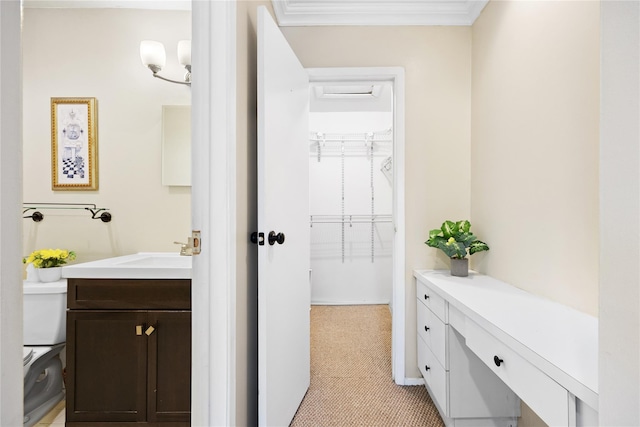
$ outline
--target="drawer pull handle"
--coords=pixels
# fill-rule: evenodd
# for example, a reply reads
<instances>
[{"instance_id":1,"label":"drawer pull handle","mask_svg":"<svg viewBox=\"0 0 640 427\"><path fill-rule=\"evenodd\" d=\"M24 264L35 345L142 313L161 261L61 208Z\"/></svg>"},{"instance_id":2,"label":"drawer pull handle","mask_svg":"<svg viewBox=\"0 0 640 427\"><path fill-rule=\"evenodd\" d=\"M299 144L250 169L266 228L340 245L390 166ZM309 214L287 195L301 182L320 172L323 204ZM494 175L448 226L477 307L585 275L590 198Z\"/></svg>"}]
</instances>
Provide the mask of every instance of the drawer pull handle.
<instances>
[{"instance_id":1,"label":"drawer pull handle","mask_svg":"<svg viewBox=\"0 0 640 427\"><path fill-rule=\"evenodd\" d=\"M424 327L425 331L429 331L430 328L429 327L425 325Z\"/></svg>"},{"instance_id":2,"label":"drawer pull handle","mask_svg":"<svg viewBox=\"0 0 640 427\"><path fill-rule=\"evenodd\" d=\"M424 297L425 300L429 299L429 295L425 294Z\"/></svg>"},{"instance_id":3,"label":"drawer pull handle","mask_svg":"<svg viewBox=\"0 0 640 427\"><path fill-rule=\"evenodd\" d=\"M430 367L427 365L425 365L425 370L428 371L430 370Z\"/></svg>"},{"instance_id":4,"label":"drawer pull handle","mask_svg":"<svg viewBox=\"0 0 640 427\"><path fill-rule=\"evenodd\" d=\"M502 358L501 360L497 355L493 357L495 358L493 359L496 366L500 367L503 362L504 362Z\"/></svg>"}]
</instances>

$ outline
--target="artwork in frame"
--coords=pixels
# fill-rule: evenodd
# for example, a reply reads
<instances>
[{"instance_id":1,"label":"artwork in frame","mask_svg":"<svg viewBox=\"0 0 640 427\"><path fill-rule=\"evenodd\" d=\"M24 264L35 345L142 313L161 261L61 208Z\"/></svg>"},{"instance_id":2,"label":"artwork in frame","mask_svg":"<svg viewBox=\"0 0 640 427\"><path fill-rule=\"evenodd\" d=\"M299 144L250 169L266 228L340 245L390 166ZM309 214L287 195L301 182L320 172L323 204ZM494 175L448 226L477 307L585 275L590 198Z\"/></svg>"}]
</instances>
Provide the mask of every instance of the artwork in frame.
<instances>
[{"instance_id":1,"label":"artwork in frame","mask_svg":"<svg viewBox=\"0 0 640 427\"><path fill-rule=\"evenodd\" d=\"M97 127L96 98L51 98L52 136L52 190L98 190L97 159Z\"/></svg>"}]
</instances>

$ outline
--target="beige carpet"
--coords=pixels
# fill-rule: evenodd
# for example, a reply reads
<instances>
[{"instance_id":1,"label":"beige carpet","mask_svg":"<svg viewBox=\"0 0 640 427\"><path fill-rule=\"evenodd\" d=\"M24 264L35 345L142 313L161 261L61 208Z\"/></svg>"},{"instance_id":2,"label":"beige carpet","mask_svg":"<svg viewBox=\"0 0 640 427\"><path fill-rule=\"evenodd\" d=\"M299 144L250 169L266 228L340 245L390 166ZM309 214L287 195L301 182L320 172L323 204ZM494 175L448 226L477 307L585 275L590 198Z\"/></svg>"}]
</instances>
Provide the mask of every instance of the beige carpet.
<instances>
[{"instance_id":1,"label":"beige carpet","mask_svg":"<svg viewBox=\"0 0 640 427\"><path fill-rule=\"evenodd\" d=\"M388 305L370 305L366 306L313 306L311 312L311 380L310 387L292 422L291 427L386 426L429 426L440 427L444 425L424 386L396 386L391 377L391 317Z\"/></svg>"}]
</instances>

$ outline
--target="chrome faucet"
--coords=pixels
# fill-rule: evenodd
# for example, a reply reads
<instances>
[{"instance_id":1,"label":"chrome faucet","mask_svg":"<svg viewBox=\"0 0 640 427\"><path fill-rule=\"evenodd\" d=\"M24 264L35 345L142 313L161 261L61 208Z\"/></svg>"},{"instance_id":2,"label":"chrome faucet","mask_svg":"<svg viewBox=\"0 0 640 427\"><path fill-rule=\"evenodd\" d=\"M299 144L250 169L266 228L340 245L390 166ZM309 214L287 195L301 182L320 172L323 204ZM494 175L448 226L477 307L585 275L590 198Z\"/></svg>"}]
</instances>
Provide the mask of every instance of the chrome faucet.
<instances>
[{"instance_id":1,"label":"chrome faucet","mask_svg":"<svg viewBox=\"0 0 640 427\"><path fill-rule=\"evenodd\" d=\"M174 241L174 244L178 244L181 245L180 252L180 256L192 256L192 247L189 243L185 243Z\"/></svg>"}]
</instances>

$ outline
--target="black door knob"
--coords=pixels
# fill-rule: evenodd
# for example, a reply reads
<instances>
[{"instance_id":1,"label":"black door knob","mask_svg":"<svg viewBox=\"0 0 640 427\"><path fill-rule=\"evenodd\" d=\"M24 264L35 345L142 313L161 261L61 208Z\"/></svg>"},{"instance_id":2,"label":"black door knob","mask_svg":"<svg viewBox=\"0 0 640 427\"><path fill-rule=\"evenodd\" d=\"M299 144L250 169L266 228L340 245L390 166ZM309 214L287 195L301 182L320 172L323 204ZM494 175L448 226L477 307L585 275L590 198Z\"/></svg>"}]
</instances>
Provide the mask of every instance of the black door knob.
<instances>
[{"instance_id":1,"label":"black door knob","mask_svg":"<svg viewBox=\"0 0 640 427\"><path fill-rule=\"evenodd\" d=\"M425 300L429 299L429 295L425 294L424 297Z\"/></svg>"},{"instance_id":2,"label":"black door knob","mask_svg":"<svg viewBox=\"0 0 640 427\"><path fill-rule=\"evenodd\" d=\"M502 358L501 360L497 355L495 356L494 357L494 361L495 365L499 367L503 362Z\"/></svg>"},{"instance_id":3,"label":"black door knob","mask_svg":"<svg viewBox=\"0 0 640 427\"><path fill-rule=\"evenodd\" d=\"M428 371L430 370L430 367L427 365L425 365L425 370Z\"/></svg>"},{"instance_id":4,"label":"black door knob","mask_svg":"<svg viewBox=\"0 0 640 427\"><path fill-rule=\"evenodd\" d=\"M273 245L277 242L279 244L283 244L285 241L285 237L284 233L275 233L274 231L270 231L268 237L268 239L269 245Z\"/></svg>"},{"instance_id":5,"label":"black door knob","mask_svg":"<svg viewBox=\"0 0 640 427\"><path fill-rule=\"evenodd\" d=\"M430 328L429 327L425 325L424 327L425 331L429 331Z\"/></svg>"}]
</instances>

